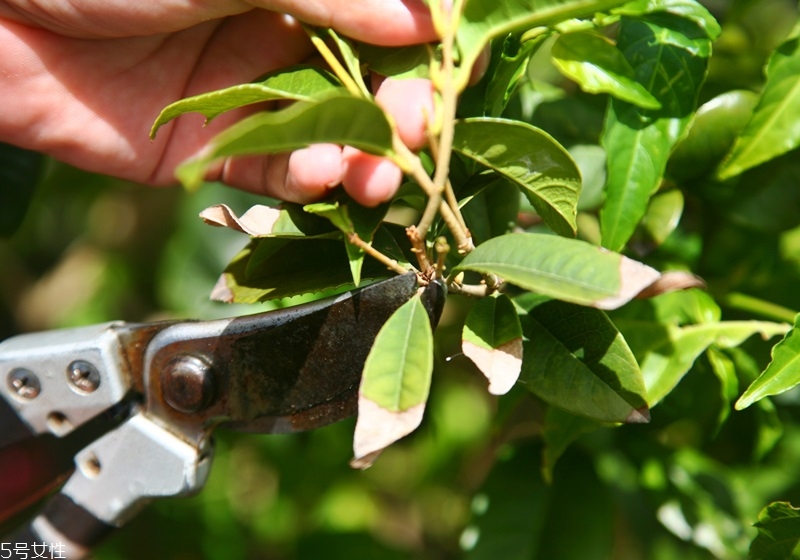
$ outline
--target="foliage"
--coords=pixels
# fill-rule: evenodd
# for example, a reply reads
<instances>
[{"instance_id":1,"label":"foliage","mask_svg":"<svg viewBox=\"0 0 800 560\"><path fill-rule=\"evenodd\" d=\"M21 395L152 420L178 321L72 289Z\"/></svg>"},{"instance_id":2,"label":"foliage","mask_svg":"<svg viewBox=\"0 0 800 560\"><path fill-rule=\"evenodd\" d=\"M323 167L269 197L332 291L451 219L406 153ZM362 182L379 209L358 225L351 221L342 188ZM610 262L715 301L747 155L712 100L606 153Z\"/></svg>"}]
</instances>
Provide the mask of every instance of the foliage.
<instances>
[{"instance_id":1,"label":"foliage","mask_svg":"<svg viewBox=\"0 0 800 560\"><path fill-rule=\"evenodd\" d=\"M159 557L290 558L744 558L791 558L800 533L794 504L800 504L795 472L800 450L797 411L800 238L798 143L796 5L782 0L706 2L691 0L471 0L453 3L452 17L432 4L442 43L428 48L382 49L357 44L330 31L309 29L332 72L302 67L271 74L254 82L176 102L160 115L152 131L186 111L199 111L209 118L234 107L276 98L295 101L280 111L257 113L220 134L208 152L182 166L179 175L188 187L200 186L205 169L216 157L283 151L318 142L338 142L388 157L405 170L408 180L392 204L365 210L341 194L313 206L277 205L267 221L238 229L254 235L227 266L213 295L226 301L284 306L413 268L422 283L437 280L449 285L448 309L433 337L415 298L387 322L365 368L358 424L347 422L301 437L222 436L211 480L202 494L186 503L163 503L99 555L126 559L149 549L136 535L156 534ZM176 206L179 223L164 250L161 304L177 314L198 314L197 291L212 284L236 234L209 229L201 233ZM361 71L366 68L398 77L433 76L442 115L432 121L433 146L415 155L400 142L393 124L374 103ZM207 186L178 204L198 210L220 201L245 209L254 200ZM119 305L89 312L91 298L63 324L115 318ZM367 466L378 451L418 427L417 431L391 447L364 473L345 469L355 431L358 466ZM33 251L43 234L27 223L15 238L17 251ZM483 80L468 86L469 68L486 46L492 57ZM238 313L243 308L203 308L203 314ZM191 527L196 541L175 537L181 526ZM34 199L33 216L49 213ZM216 223L237 223L231 211Z\"/></svg>"}]
</instances>

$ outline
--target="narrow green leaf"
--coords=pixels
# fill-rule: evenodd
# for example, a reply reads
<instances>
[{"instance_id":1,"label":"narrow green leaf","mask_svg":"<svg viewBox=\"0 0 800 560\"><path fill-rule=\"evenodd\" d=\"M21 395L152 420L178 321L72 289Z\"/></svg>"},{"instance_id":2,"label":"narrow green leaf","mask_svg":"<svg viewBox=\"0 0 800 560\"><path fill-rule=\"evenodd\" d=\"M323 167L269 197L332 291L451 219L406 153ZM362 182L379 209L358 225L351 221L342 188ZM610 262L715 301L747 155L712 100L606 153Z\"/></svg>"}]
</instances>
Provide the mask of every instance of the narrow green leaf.
<instances>
[{"instance_id":1,"label":"narrow green leaf","mask_svg":"<svg viewBox=\"0 0 800 560\"><path fill-rule=\"evenodd\" d=\"M682 135L695 108L699 88L704 80L711 48L709 40L692 21L665 14L656 21L622 18L618 47L634 69L636 79L663 105L659 111L645 110L624 101L612 99L607 115L602 141L607 153L615 155L608 158L607 200L600 214L603 246L613 250L621 250L635 230L637 224L645 214L650 196L656 192L660 184L670 152Z\"/></svg>"},{"instance_id":2,"label":"narrow green leaf","mask_svg":"<svg viewBox=\"0 0 800 560\"><path fill-rule=\"evenodd\" d=\"M752 542L749 551L749 557L755 560L784 560L792 557L793 552L800 541L800 510L785 502L772 502L759 513L758 520L754 525L758 530L758 534Z\"/></svg>"},{"instance_id":3,"label":"narrow green leaf","mask_svg":"<svg viewBox=\"0 0 800 560\"><path fill-rule=\"evenodd\" d=\"M453 149L487 167L520 187L544 221L558 234L573 237L576 232L576 209L581 181L580 172L566 150L546 133L528 124L510 120L486 118L471 118L456 123Z\"/></svg>"},{"instance_id":4,"label":"narrow green leaf","mask_svg":"<svg viewBox=\"0 0 800 560\"><path fill-rule=\"evenodd\" d=\"M800 37L794 37L781 44L772 54L766 70L767 80L759 102L749 123L735 144L729 157L722 165L718 172L719 178L723 180L737 175L748 169L770 160L800 146Z\"/></svg>"},{"instance_id":5,"label":"narrow green leaf","mask_svg":"<svg viewBox=\"0 0 800 560\"><path fill-rule=\"evenodd\" d=\"M348 72L365 96L369 99L370 95L369 90L365 84L361 66L359 50L358 46L351 40L338 34L332 28L326 28L324 32L337 47L340 53L345 66Z\"/></svg>"},{"instance_id":6,"label":"narrow green leaf","mask_svg":"<svg viewBox=\"0 0 800 560\"><path fill-rule=\"evenodd\" d=\"M369 466L371 456L416 429L421 421L429 392L433 367L433 336L429 318L419 296L415 296L396 311L383 326L377 336L366 361L359 391L359 409L354 441L354 465L360 467Z\"/></svg>"},{"instance_id":7,"label":"narrow green leaf","mask_svg":"<svg viewBox=\"0 0 800 560\"><path fill-rule=\"evenodd\" d=\"M788 329L788 325L761 321L728 321L679 327L673 324L662 324L645 321L632 321L618 319L614 322L628 342L641 367L649 398L649 405L653 407L670 393L692 366L701 353L713 344L721 348L727 348L737 346L754 334L759 334L765 338L785 333Z\"/></svg>"},{"instance_id":8,"label":"narrow green leaf","mask_svg":"<svg viewBox=\"0 0 800 560\"><path fill-rule=\"evenodd\" d=\"M207 122L224 112L251 104L282 99L287 100L312 100L315 96L338 89L342 86L331 73L319 67L299 65L269 73L257 82L239 85L198 95L177 101L164 108L155 121L150 132L151 139L155 137L159 128L171 120L185 113L196 112L204 115Z\"/></svg>"},{"instance_id":9,"label":"narrow green leaf","mask_svg":"<svg viewBox=\"0 0 800 560\"><path fill-rule=\"evenodd\" d=\"M722 426L730 414L731 409L730 404L737 396L739 386L735 363L722 351L712 346L706 350L706 354L713 371L720 383L720 395L723 405L718 416L717 427Z\"/></svg>"},{"instance_id":10,"label":"narrow green leaf","mask_svg":"<svg viewBox=\"0 0 800 560\"><path fill-rule=\"evenodd\" d=\"M482 299L471 309L465 321L462 333L462 351L476 365L489 381L489 393L497 395L506 394L517 381L521 369L522 351L522 330L517 312L511 300L504 295Z\"/></svg>"},{"instance_id":11,"label":"narrow green leaf","mask_svg":"<svg viewBox=\"0 0 800 560\"><path fill-rule=\"evenodd\" d=\"M561 35L552 48L553 62L564 75L578 83L583 90L589 93L607 93L617 98L646 109L661 109L661 103L642 85L635 80L633 69L624 56L610 40L596 33L583 32Z\"/></svg>"},{"instance_id":12,"label":"narrow green leaf","mask_svg":"<svg viewBox=\"0 0 800 560\"><path fill-rule=\"evenodd\" d=\"M602 423L634 423L650 421L645 388L639 367L624 339L602 311L557 301L549 301L535 306L521 320L525 337L522 374L519 381L529 390L547 402L571 413Z\"/></svg>"},{"instance_id":13,"label":"narrow green leaf","mask_svg":"<svg viewBox=\"0 0 800 560\"><path fill-rule=\"evenodd\" d=\"M607 251L583 241L543 234L515 233L494 238L480 245L465 258L454 270L471 270L482 273L496 274L510 283L534 292L563 300L604 309L611 309L621 306L659 278L658 271L621 255Z\"/></svg>"},{"instance_id":14,"label":"narrow green leaf","mask_svg":"<svg viewBox=\"0 0 800 560\"><path fill-rule=\"evenodd\" d=\"M345 95L331 95L315 101L298 102L282 111L257 113L235 124L215 137L203 154L180 165L176 171L177 176L187 188L196 188L201 184L206 170L215 159L228 156L268 154L294 150L316 143L332 143L353 146L369 153L388 156L392 154L392 129L382 110L370 101Z\"/></svg>"},{"instance_id":15,"label":"narrow green leaf","mask_svg":"<svg viewBox=\"0 0 800 560\"><path fill-rule=\"evenodd\" d=\"M470 69L491 39L509 34L514 31L542 26L550 26L566 20L593 16L597 12L606 11L625 3L619 0L508 0L501 2L494 0L470 0L465 5L457 33L457 42L461 56L461 72L458 78L459 84L462 88L467 84Z\"/></svg>"},{"instance_id":16,"label":"narrow green leaf","mask_svg":"<svg viewBox=\"0 0 800 560\"><path fill-rule=\"evenodd\" d=\"M539 35L530 39L526 34L526 40L522 42L523 32L511 33L502 39L498 38L492 41L492 50L490 62L485 74L477 84L471 86L464 91L459 102L459 115L466 117L482 116L497 117L501 116L513 94L525 76L525 72L532 56L550 35L545 31Z\"/></svg>"},{"instance_id":17,"label":"narrow green leaf","mask_svg":"<svg viewBox=\"0 0 800 560\"><path fill-rule=\"evenodd\" d=\"M772 359L770 363L757 379L751 384L737 402L735 406L738 411L748 407L753 403L765 397L782 393L796 386L800 381L800 314L795 319L793 328L786 333L784 337L772 350Z\"/></svg>"},{"instance_id":18,"label":"narrow green leaf","mask_svg":"<svg viewBox=\"0 0 800 560\"><path fill-rule=\"evenodd\" d=\"M0 200L0 236L8 236L14 233L22 223L33 196L35 188L43 171L44 158L42 154L6 144L0 143Z\"/></svg>"}]
</instances>

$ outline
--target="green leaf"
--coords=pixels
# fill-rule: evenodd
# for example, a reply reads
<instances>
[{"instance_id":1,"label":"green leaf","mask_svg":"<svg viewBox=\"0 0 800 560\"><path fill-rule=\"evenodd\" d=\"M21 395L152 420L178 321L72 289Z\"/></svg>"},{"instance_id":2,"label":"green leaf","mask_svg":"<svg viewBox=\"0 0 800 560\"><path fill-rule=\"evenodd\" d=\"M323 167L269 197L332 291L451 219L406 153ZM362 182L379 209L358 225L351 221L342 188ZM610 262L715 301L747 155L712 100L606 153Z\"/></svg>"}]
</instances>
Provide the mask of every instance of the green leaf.
<instances>
[{"instance_id":1,"label":"green leaf","mask_svg":"<svg viewBox=\"0 0 800 560\"><path fill-rule=\"evenodd\" d=\"M758 520L754 525L758 530L758 534L752 542L749 551L749 557L755 560L784 560L791 557L800 539L800 510L785 502L772 502L759 513Z\"/></svg>"},{"instance_id":2,"label":"green leaf","mask_svg":"<svg viewBox=\"0 0 800 560\"><path fill-rule=\"evenodd\" d=\"M363 77L358 46L351 40L338 34L332 28L327 28L323 31L337 47L340 53L345 66L348 72L361 91L368 97L370 96L369 90L366 85Z\"/></svg>"},{"instance_id":3,"label":"green leaf","mask_svg":"<svg viewBox=\"0 0 800 560\"><path fill-rule=\"evenodd\" d=\"M341 195L338 200L331 202L323 202L306 205L303 209L307 212L325 217L344 234L344 241L355 286L360 284L361 272L366 252L348 240L349 234L357 234L361 240L371 244L374 233L388 211L389 203L383 204L375 208L366 208L352 201L345 195Z\"/></svg>"},{"instance_id":4,"label":"green leaf","mask_svg":"<svg viewBox=\"0 0 800 560\"><path fill-rule=\"evenodd\" d=\"M354 440L354 466L362 468L370 465L372 457L386 447L416 429L421 422L430 387L433 365L433 336L429 318L419 296L415 296L395 311L379 332L366 361L359 391L359 409Z\"/></svg>"},{"instance_id":5,"label":"green leaf","mask_svg":"<svg viewBox=\"0 0 800 560\"><path fill-rule=\"evenodd\" d=\"M737 346L751 336L758 333L766 338L785 333L789 328L785 324L757 321L728 321L680 327L673 324L662 324L644 321L618 319L614 322L629 344L641 367L649 398L649 405L653 407L670 393L692 366L701 353L713 344L722 349Z\"/></svg>"},{"instance_id":6,"label":"green leaf","mask_svg":"<svg viewBox=\"0 0 800 560\"><path fill-rule=\"evenodd\" d=\"M608 10L625 3L619 0L508 0L501 2L494 0L471 0L465 4L457 32L457 44L461 55L460 74L457 79L462 90L469 78L469 70L475 62L485 46L495 37L505 36L514 31L542 26L551 26L560 22L574 18L592 17L595 13Z\"/></svg>"},{"instance_id":7,"label":"green leaf","mask_svg":"<svg viewBox=\"0 0 800 560\"><path fill-rule=\"evenodd\" d=\"M723 405L720 411L717 422L717 426L721 426L728 418L731 409L730 404L737 396L739 386L735 363L722 351L712 346L707 349L706 354L713 371L720 383L720 394Z\"/></svg>"},{"instance_id":8,"label":"green leaf","mask_svg":"<svg viewBox=\"0 0 800 560\"><path fill-rule=\"evenodd\" d=\"M534 471L540 454L532 445L514 446L510 453L499 457L487 479L473 499L472 506L473 519L461 538L465 560L527 560L537 557L544 531L551 513L552 491Z\"/></svg>"},{"instance_id":9,"label":"green leaf","mask_svg":"<svg viewBox=\"0 0 800 560\"><path fill-rule=\"evenodd\" d=\"M711 41L716 40L721 32L721 27L711 13L700 3L696 0L634 0L622 6L613 10L613 14L629 16L637 16L661 13L674 15L690 21L697 25Z\"/></svg>"},{"instance_id":10,"label":"green leaf","mask_svg":"<svg viewBox=\"0 0 800 560\"><path fill-rule=\"evenodd\" d=\"M737 175L748 169L770 160L800 146L800 74L800 37L793 37L778 47L771 57L766 70L767 80L759 102L749 123L735 144L729 157L722 165L718 172L719 178L723 180Z\"/></svg>"},{"instance_id":11,"label":"green leaf","mask_svg":"<svg viewBox=\"0 0 800 560\"><path fill-rule=\"evenodd\" d=\"M635 230L637 224L645 214L650 196L658 190L671 149L681 137L695 109L698 92L705 76L711 43L693 22L670 15L660 17L657 21L622 19L618 47L634 69L638 81L662 103L662 109L655 111L645 110L626 102L613 98L608 111L602 141L607 153L614 155L608 158L607 200L600 214L603 246L613 250L621 250Z\"/></svg>"},{"instance_id":12,"label":"green leaf","mask_svg":"<svg viewBox=\"0 0 800 560\"><path fill-rule=\"evenodd\" d=\"M523 32L507 34L503 40L497 39L492 42L492 52L490 62L485 74L478 83L466 89L459 100L458 114L465 117L478 116L501 117L511 97L524 77L531 58L548 37L550 33L544 32L534 38L528 38L522 43Z\"/></svg>"},{"instance_id":13,"label":"green leaf","mask_svg":"<svg viewBox=\"0 0 800 560\"><path fill-rule=\"evenodd\" d=\"M581 180L579 170L565 149L546 133L528 124L510 120L486 118L474 118L456 122L453 149L462 154L493 170L501 176L519 186L542 218L553 231L563 236L574 236L576 232L576 208Z\"/></svg>"},{"instance_id":14,"label":"green leaf","mask_svg":"<svg viewBox=\"0 0 800 560\"><path fill-rule=\"evenodd\" d=\"M735 406L738 411L748 407L753 403L765 397L782 393L796 386L800 381L800 320L800 314L795 319L794 326L786 333L784 337L772 350L772 359L770 363L757 379L751 384L737 402Z\"/></svg>"},{"instance_id":15,"label":"green leaf","mask_svg":"<svg viewBox=\"0 0 800 560\"><path fill-rule=\"evenodd\" d=\"M685 180L708 174L722 161L752 116L758 97L755 93L743 90L734 90L723 93L703 104L697 111L684 137L675 147L670 158L667 169L668 175L681 180Z\"/></svg>"},{"instance_id":16,"label":"green leaf","mask_svg":"<svg viewBox=\"0 0 800 560\"><path fill-rule=\"evenodd\" d=\"M287 100L308 101L321 94L341 87L341 85L331 73L318 67L299 65L267 74L257 82L239 85L198 95L177 101L164 108L155 121L150 132L151 139L155 137L159 128L171 120L185 113L196 112L204 115L207 122L224 112L251 104L282 99Z\"/></svg>"},{"instance_id":17,"label":"green leaf","mask_svg":"<svg viewBox=\"0 0 800 560\"><path fill-rule=\"evenodd\" d=\"M650 199L647 211L641 222L642 230L647 234L648 240L657 247L663 244L667 238L677 227L684 210L684 197L682 191L677 188L658 193Z\"/></svg>"},{"instance_id":18,"label":"green leaf","mask_svg":"<svg viewBox=\"0 0 800 560\"><path fill-rule=\"evenodd\" d=\"M549 301L533 306L521 320L525 337L522 374L519 381L529 390L550 404L577 415L602 423L636 423L650 421L645 388L639 367L624 339L602 311L557 301Z\"/></svg>"},{"instance_id":19,"label":"green leaf","mask_svg":"<svg viewBox=\"0 0 800 560\"><path fill-rule=\"evenodd\" d=\"M24 219L43 169L44 158L41 154L6 144L0 143L0 200L0 236L9 236L16 231Z\"/></svg>"},{"instance_id":20,"label":"green leaf","mask_svg":"<svg viewBox=\"0 0 800 560\"><path fill-rule=\"evenodd\" d=\"M462 333L462 351L476 365L489 381L489 393L497 395L506 394L517 381L521 369L522 351L522 330L517 312L511 300L504 295L482 299L471 309L465 321Z\"/></svg>"},{"instance_id":21,"label":"green leaf","mask_svg":"<svg viewBox=\"0 0 800 560\"><path fill-rule=\"evenodd\" d=\"M479 244L494 237L508 233L514 228L520 207L520 196L518 187L502 179L495 178L487 187L468 199L461 209L465 221L475 244Z\"/></svg>"},{"instance_id":22,"label":"green leaf","mask_svg":"<svg viewBox=\"0 0 800 560\"><path fill-rule=\"evenodd\" d=\"M544 423L543 437L545 444L542 465L542 475L545 481L550 484L553 482L553 471L558 460L572 443L579 437L602 427L602 425L592 420L565 411L559 408L551 407L547 411Z\"/></svg>"},{"instance_id":23,"label":"green leaf","mask_svg":"<svg viewBox=\"0 0 800 560\"><path fill-rule=\"evenodd\" d=\"M587 305L603 309L612 309L624 304L660 277L658 271L621 255L609 252L583 241L564 238L546 234L516 233L494 238L480 245L465 257L455 270L471 270L482 273L495 274L512 284L537 293L583 305Z\"/></svg>"},{"instance_id":24,"label":"green leaf","mask_svg":"<svg viewBox=\"0 0 800 560\"><path fill-rule=\"evenodd\" d=\"M392 154L392 129L382 110L370 101L345 95L330 95L315 101L298 102L280 111L258 113L238 122L215 137L205 151L198 157L181 164L176 171L177 176L187 188L196 188L201 184L206 170L214 160L227 156L269 154L294 150L316 143L332 143L353 146L369 153L387 156Z\"/></svg>"},{"instance_id":25,"label":"green leaf","mask_svg":"<svg viewBox=\"0 0 800 560\"><path fill-rule=\"evenodd\" d=\"M428 45L413 45L401 47L384 47L363 43L360 47L361 60L368 65L370 70L380 75L398 78L430 78L430 70L429 70L431 54Z\"/></svg>"},{"instance_id":26,"label":"green leaf","mask_svg":"<svg viewBox=\"0 0 800 560\"><path fill-rule=\"evenodd\" d=\"M596 33L581 32L561 35L552 48L553 62L564 75L578 83L583 90L589 93L608 93L619 99L646 109L661 109L661 103L642 85L635 81L633 69L623 55L610 40Z\"/></svg>"},{"instance_id":27,"label":"green leaf","mask_svg":"<svg viewBox=\"0 0 800 560\"><path fill-rule=\"evenodd\" d=\"M297 236L279 237L265 237L253 239L228 265L212 295L213 299L229 302L244 303L253 303L333 289L348 289L354 287L346 253L339 232L310 238ZM366 259L361 278L384 278L390 275L384 266L371 259Z\"/></svg>"}]
</instances>

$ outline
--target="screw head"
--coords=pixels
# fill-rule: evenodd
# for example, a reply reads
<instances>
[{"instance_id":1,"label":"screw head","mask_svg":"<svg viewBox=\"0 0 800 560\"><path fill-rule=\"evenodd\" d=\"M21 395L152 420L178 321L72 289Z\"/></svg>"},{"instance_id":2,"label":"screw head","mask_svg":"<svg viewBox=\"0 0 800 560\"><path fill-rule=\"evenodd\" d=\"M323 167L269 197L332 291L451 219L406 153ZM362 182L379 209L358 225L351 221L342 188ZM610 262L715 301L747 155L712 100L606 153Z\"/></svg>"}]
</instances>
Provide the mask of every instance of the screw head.
<instances>
[{"instance_id":1,"label":"screw head","mask_svg":"<svg viewBox=\"0 0 800 560\"><path fill-rule=\"evenodd\" d=\"M92 364L84 360L76 360L69 364L67 371L67 376L72 386L81 392L86 393L94 392L99 386L101 382L101 376L99 370Z\"/></svg>"},{"instance_id":2,"label":"screw head","mask_svg":"<svg viewBox=\"0 0 800 560\"><path fill-rule=\"evenodd\" d=\"M17 396L28 401L35 398L41 393L41 385L37 376L32 372L24 368L16 368L9 373L7 379L7 383L10 390Z\"/></svg>"},{"instance_id":3,"label":"screw head","mask_svg":"<svg viewBox=\"0 0 800 560\"><path fill-rule=\"evenodd\" d=\"M214 385L213 366L203 357L189 355L177 357L170 361L162 371L160 378L162 393L165 401L174 409L186 413L197 412L207 407L213 401Z\"/></svg>"}]
</instances>

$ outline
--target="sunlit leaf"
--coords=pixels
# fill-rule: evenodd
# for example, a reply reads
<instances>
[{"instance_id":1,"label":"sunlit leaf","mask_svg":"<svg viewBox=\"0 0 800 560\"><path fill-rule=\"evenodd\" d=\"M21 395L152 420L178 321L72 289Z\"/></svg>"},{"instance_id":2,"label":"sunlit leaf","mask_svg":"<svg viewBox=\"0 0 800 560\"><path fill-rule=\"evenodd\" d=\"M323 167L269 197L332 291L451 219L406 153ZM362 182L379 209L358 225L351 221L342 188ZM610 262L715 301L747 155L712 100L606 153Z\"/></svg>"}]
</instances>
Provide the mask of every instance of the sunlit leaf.
<instances>
[{"instance_id":1,"label":"sunlit leaf","mask_svg":"<svg viewBox=\"0 0 800 560\"><path fill-rule=\"evenodd\" d=\"M653 407L672 391L702 353L713 344L721 348L725 348L737 346L754 334L759 334L766 339L776 335L783 334L788 330L788 325L761 321L728 321L679 327L673 324L662 324L644 321L632 321L617 319L615 323L633 351L640 365L647 389L649 406Z\"/></svg>"},{"instance_id":2,"label":"sunlit leaf","mask_svg":"<svg viewBox=\"0 0 800 560\"><path fill-rule=\"evenodd\" d=\"M645 388L639 367L625 340L602 311L557 301L546 301L530 308L527 315L521 317L525 338L522 374L519 381L529 390L547 402L574 414L602 423L637 423L650 421Z\"/></svg>"},{"instance_id":3,"label":"sunlit leaf","mask_svg":"<svg viewBox=\"0 0 800 560\"><path fill-rule=\"evenodd\" d=\"M415 296L396 311L383 326L377 336L366 361L359 391L358 418L355 430L353 465L359 468L369 467L375 454L416 429L421 422L430 387L433 364L433 337L428 315L419 296Z\"/></svg>"},{"instance_id":4,"label":"sunlit leaf","mask_svg":"<svg viewBox=\"0 0 800 560\"><path fill-rule=\"evenodd\" d=\"M201 155L180 165L175 173L187 188L196 188L201 184L206 170L213 161L220 157L277 153L301 148L316 143L332 143L352 146L376 155L390 155L392 151L392 129L383 112L377 105L364 99L343 95L325 96L318 101L298 102L281 111L257 113L235 124L215 137Z\"/></svg>"},{"instance_id":5,"label":"sunlit leaf","mask_svg":"<svg viewBox=\"0 0 800 560\"><path fill-rule=\"evenodd\" d=\"M522 351L522 331L517 313L511 300L504 295L482 299L471 309L466 319L462 333L462 351L476 365L489 381L489 393L497 395L506 394L517 381L521 369Z\"/></svg>"},{"instance_id":6,"label":"sunlit leaf","mask_svg":"<svg viewBox=\"0 0 800 560\"><path fill-rule=\"evenodd\" d=\"M667 238L677 227L684 210L684 197L682 191L678 189L672 189L655 195L651 199L646 213L642 220L641 225L649 240L657 247L663 244Z\"/></svg>"},{"instance_id":7,"label":"sunlit leaf","mask_svg":"<svg viewBox=\"0 0 800 560\"><path fill-rule=\"evenodd\" d=\"M200 218L210 225L232 229L253 236L260 236L272 234L273 228L281 215L281 210L263 205L255 205L249 209L240 217L229 207L223 203L205 209L199 214Z\"/></svg>"},{"instance_id":8,"label":"sunlit leaf","mask_svg":"<svg viewBox=\"0 0 800 560\"><path fill-rule=\"evenodd\" d=\"M635 230L636 226L646 212L650 196L656 192L660 184L670 152L683 133L695 108L698 93L705 76L711 43L690 20L663 15L656 21L622 18L617 46L634 69L636 80L661 102L662 108L657 111L646 110L617 99L612 99L607 115L602 141L607 153L614 155L608 158L607 198L600 215L603 246L613 250L621 250Z\"/></svg>"},{"instance_id":9,"label":"sunlit leaf","mask_svg":"<svg viewBox=\"0 0 800 560\"><path fill-rule=\"evenodd\" d=\"M743 90L735 90L726 92L704 103L697 111L684 137L675 147L668 163L667 171L669 176L684 180L707 174L715 168L729 151L751 117L759 97L754 92Z\"/></svg>"},{"instance_id":10,"label":"sunlit leaf","mask_svg":"<svg viewBox=\"0 0 800 560\"><path fill-rule=\"evenodd\" d=\"M622 53L607 38L595 33L568 33L559 37L552 49L553 62L564 75L577 82L584 91L591 93L608 93L617 98L646 109L660 109L661 104L646 88L635 80L633 69Z\"/></svg>"},{"instance_id":11,"label":"sunlit leaf","mask_svg":"<svg viewBox=\"0 0 800 560\"><path fill-rule=\"evenodd\" d=\"M343 62L348 72L363 93L368 96L369 91L364 81L363 72L361 66L359 48L356 43L346 37L340 35L330 28L325 28L324 33L337 47L340 53Z\"/></svg>"},{"instance_id":12,"label":"sunlit leaf","mask_svg":"<svg viewBox=\"0 0 800 560\"><path fill-rule=\"evenodd\" d=\"M331 73L319 67L298 65L270 73L257 82L239 85L198 95L177 101L164 108L155 121L150 132L150 137L154 138L159 128L171 120L185 113L195 112L203 114L208 122L223 112L251 104L282 99L289 100L309 100L323 93L334 90L342 86Z\"/></svg>"},{"instance_id":13,"label":"sunlit leaf","mask_svg":"<svg viewBox=\"0 0 800 560\"><path fill-rule=\"evenodd\" d=\"M659 272L638 262L618 254L609 252L583 241L542 234L519 233L500 236L483 243L465 257L455 270L468 270L497 275L514 285L545 295L563 300L604 309L611 309L621 306L659 278Z\"/></svg>"},{"instance_id":14,"label":"sunlit leaf","mask_svg":"<svg viewBox=\"0 0 800 560\"><path fill-rule=\"evenodd\" d=\"M754 560L784 560L793 557L792 554L800 540L800 509L792 507L788 502L772 502L759 513L758 520L754 525L758 530L758 534L752 542L748 556Z\"/></svg>"},{"instance_id":15,"label":"sunlit leaf","mask_svg":"<svg viewBox=\"0 0 800 560\"><path fill-rule=\"evenodd\" d=\"M456 124L454 142L455 150L489 168L520 187L544 221L557 233L566 236L574 236L576 231L576 207L581 184L580 172L566 150L546 133L528 124L503 119L476 118L460 121Z\"/></svg>"},{"instance_id":16,"label":"sunlit leaf","mask_svg":"<svg viewBox=\"0 0 800 560\"><path fill-rule=\"evenodd\" d=\"M694 0L633 0L611 11L614 14L632 16L638 16L655 13L671 14L691 21L699 27L709 39L716 40L721 32L721 27L711 13L701 3Z\"/></svg>"},{"instance_id":17,"label":"sunlit leaf","mask_svg":"<svg viewBox=\"0 0 800 560\"><path fill-rule=\"evenodd\" d=\"M730 156L722 165L718 172L719 178L724 179L738 175L745 170L770 160L800 146L800 64L800 37L795 36L782 44L774 51L767 67L767 81L751 120L735 144Z\"/></svg>"},{"instance_id":18,"label":"sunlit leaf","mask_svg":"<svg viewBox=\"0 0 800 560\"><path fill-rule=\"evenodd\" d=\"M501 2L494 0L472 0L466 2L457 33L457 41L461 56L461 67L465 69L459 77L461 87L465 86L469 77L469 70L477 59L486 44L493 38L507 35L513 31L551 25L574 18L591 17L597 12L605 11L623 4L621 0L509 0Z\"/></svg>"},{"instance_id":19,"label":"sunlit leaf","mask_svg":"<svg viewBox=\"0 0 800 560\"><path fill-rule=\"evenodd\" d=\"M795 319L794 327L786 333L784 337L772 350L772 360L764 371L747 389L736 403L736 409L740 410L765 397L782 393L796 386L800 381L800 330L800 314Z\"/></svg>"}]
</instances>

